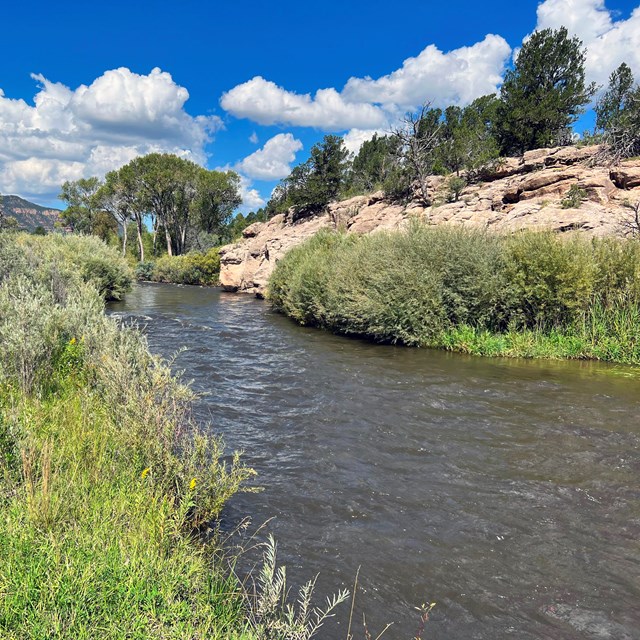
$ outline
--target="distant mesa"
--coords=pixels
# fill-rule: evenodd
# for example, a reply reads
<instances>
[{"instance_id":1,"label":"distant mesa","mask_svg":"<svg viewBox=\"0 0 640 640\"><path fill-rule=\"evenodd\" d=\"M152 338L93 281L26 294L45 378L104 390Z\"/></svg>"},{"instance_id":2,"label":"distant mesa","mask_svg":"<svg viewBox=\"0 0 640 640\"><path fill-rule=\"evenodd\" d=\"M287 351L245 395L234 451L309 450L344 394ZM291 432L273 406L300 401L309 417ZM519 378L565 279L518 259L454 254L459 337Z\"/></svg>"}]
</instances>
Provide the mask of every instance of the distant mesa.
<instances>
[{"instance_id":1,"label":"distant mesa","mask_svg":"<svg viewBox=\"0 0 640 640\"><path fill-rule=\"evenodd\" d=\"M38 226L42 227L48 232L54 231L55 223L60 221L61 210L41 206L14 195L7 195L5 196L0 196L0 211L4 216L11 217L16 219L20 228L30 232L34 231Z\"/></svg>"}]
</instances>

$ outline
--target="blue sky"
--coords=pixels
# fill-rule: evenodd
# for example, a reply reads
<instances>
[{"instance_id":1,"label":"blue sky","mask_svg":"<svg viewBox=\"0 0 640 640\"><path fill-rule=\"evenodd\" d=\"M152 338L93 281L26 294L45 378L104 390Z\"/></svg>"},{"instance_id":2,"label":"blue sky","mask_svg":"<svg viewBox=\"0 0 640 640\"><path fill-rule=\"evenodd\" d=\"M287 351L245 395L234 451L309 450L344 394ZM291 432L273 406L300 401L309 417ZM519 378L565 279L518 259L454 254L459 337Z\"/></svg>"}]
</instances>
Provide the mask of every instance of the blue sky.
<instances>
[{"instance_id":1,"label":"blue sky","mask_svg":"<svg viewBox=\"0 0 640 640\"><path fill-rule=\"evenodd\" d=\"M537 27L565 25L588 45L588 76L601 84L623 59L640 77L640 12L638 0L507 0L395 3L373 0L306 2L206 2L198 0L140 2L115 0L109 3L63 2L14 2L2 8L3 31L0 48L0 193L15 193L44 204L56 204L55 196L62 180L103 173L141 153L157 150L180 153L212 168L231 167L242 173L246 209L260 205L291 166L305 159L312 144L328 132L345 134L352 150L375 130L386 131L403 112L429 99L435 104L465 103L482 94L495 91L516 47Z\"/></svg>"}]
</instances>

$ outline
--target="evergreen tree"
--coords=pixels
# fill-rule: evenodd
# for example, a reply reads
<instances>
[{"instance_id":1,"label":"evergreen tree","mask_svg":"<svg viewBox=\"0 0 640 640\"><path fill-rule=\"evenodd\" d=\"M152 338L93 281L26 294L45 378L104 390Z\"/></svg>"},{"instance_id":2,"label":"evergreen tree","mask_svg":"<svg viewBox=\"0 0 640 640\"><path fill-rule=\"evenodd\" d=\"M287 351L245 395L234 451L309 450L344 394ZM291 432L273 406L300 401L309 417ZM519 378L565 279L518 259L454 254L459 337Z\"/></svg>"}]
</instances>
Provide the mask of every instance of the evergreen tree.
<instances>
[{"instance_id":1,"label":"evergreen tree","mask_svg":"<svg viewBox=\"0 0 640 640\"><path fill-rule=\"evenodd\" d=\"M596 115L596 129L602 132L606 131L617 124L626 107L633 92L634 80L633 74L629 66L623 62L610 76L607 90L598 101L595 109Z\"/></svg>"},{"instance_id":2,"label":"evergreen tree","mask_svg":"<svg viewBox=\"0 0 640 640\"><path fill-rule=\"evenodd\" d=\"M524 152L533 149L556 145L565 141L572 125L595 93L595 84L587 85L585 81L585 52L579 38L569 38L566 28L562 27L558 30L546 29L534 33L523 46L512 69L507 71L501 91L501 102L498 109L498 127L502 151L507 154Z\"/></svg>"},{"instance_id":3,"label":"evergreen tree","mask_svg":"<svg viewBox=\"0 0 640 640\"><path fill-rule=\"evenodd\" d=\"M349 180L349 188L361 193L366 193L382 188L385 182L392 171L397 159L399 142L394 136L379 136L375 133L373 138L364 142L353 160Z\"/></svg>"}]
</instances>

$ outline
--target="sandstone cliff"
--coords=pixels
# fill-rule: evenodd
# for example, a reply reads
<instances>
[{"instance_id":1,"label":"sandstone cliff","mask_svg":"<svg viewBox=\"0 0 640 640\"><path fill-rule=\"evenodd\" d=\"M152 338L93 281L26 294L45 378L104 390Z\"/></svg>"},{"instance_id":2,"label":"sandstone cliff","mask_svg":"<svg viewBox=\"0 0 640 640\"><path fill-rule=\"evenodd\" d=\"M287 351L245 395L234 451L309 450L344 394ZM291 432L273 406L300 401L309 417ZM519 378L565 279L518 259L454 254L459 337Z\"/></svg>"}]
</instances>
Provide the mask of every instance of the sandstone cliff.
<instances>
[{"instance_id":1,"label":"sandstone cliff","mask_svg":"<svg viewBox=\"0 0 640 640\"><path fill-rule=\"evenodd\" d=\"M286 252L324 227L344 228L347 232L364 234L386 229L401 229L413 215L431 224L456 224L506 233L529 228L554 230L560 232L575 230L596 236L619 235L630 232L624 222L629 220L632 213L628 205L640 201L640 159L626 161L615 167L595 166L593 160L599 147L562 147L528 152L521 158L506 158L485 181L466 186L456 202L447 202L447 179L440 176L431 177L428 192L430 207L416 201L405 205L390 203L381 192L331 204L325 213L297 220L293 212L278 215L265 223L256 223L245 229L241 241L222 248L220 281L223 289L262 295L275 264ZM577 208L563 208L562 203L573 184L583 190L586 199Z\"/></svg>"}]
</instances>

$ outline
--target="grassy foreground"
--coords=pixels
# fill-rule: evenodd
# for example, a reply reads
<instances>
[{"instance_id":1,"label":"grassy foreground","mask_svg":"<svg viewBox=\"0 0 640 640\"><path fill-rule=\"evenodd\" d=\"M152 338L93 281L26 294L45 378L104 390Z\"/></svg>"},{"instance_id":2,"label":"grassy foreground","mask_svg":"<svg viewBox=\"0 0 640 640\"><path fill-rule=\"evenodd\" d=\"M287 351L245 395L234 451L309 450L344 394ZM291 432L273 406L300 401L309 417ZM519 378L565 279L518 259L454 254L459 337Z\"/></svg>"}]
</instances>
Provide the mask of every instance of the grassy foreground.
<instances>
[{"instance_id":1,"label":"grassy foreground","mask_svg":"<svg viewBox=\"0 0 640 640\"><path fill-rule=\"evenodd\" d=\"M495 356L592 359L640 365L640 244L637 240L587 239L577 234L561 237L547 232L524 232L509 237L458 228L430 227L414 221L407 231L358 236L322 231L302 245L291 250L276 266L267 291L273 306L301 324L317 326L343 334L366 337L382 342L441 348L473 354Z\"/></svg>"},{"instance_id":2,"label":"grassy foreground","mask_svg":"<svg viewBox=\"0 0 640 640\"><path fill-rule=\"evenodd\" d=\"M131 281L127 265L95 238L0 236L0 637L13 639L96 638L254 638L255 620L249 616L244 593L214 544L198 543L197 530L217 515L227 499L253 474L236 456L224 463L220 441L199 434L189 417L191 395L147 349L143 336L133 330L121 328L103 314L103 298L120 295Z\"/></svg>"},{"instance_id":3,"label":"grassy foreground","mask_svg":"<svg viewBox=\"0 0 640 640\"><path fill-rule=\"evenodd\" d=\"M225 457L220 439L204 436L190 417L193 394L172 376L167 366L149 352L143 335L104 316L104 299L120 297L130 285L132 275L125 261L94 237L0 235L0 638L15 640L154 639L309 640L348 594L341 591L321 608L313 606L314 580L301 587L294 606L289 599L285 568L276 565L276 545L272 538L264 544L263 563L250 578L251 590L242 585L231 568L234 560L208 528L226 503L254 474L236 455Z\"/></svg>"}]
</instances>

